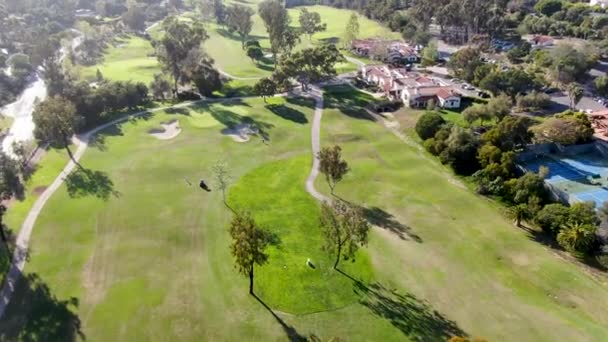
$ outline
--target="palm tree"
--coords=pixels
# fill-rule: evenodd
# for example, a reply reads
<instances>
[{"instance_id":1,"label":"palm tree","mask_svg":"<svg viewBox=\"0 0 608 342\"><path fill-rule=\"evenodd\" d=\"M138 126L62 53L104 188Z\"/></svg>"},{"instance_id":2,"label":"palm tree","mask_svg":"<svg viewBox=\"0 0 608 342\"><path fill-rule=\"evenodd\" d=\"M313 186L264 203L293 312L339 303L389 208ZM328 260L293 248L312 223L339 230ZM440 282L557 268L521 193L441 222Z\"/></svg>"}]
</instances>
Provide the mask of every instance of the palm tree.
<instances>
[{"instance_id":1,"label":"palm tree","mask_svg":"<svg viewBox=\"0 0 608 342\"><path fill-rule=\"evenodd\" d=\"M557 240L560 245L567 250L574 253L584 253L590 250L596 240L596 233L597 227L593 225L576 222L572 223L567 223L562 226L560 231L557 236Z\"/></svg>"},{"instance_id":2,"label":"palm tree","mask_svg":"<svg viewBox=\"0 0 608 342\"><path fill-rule=\"evenodd\" d=\"M522 220L527 219L529 216L529 211L527 205L523 204L519 204L508 208L507 214L515 223L517 227L521 227L521 224Z\"/></svg>"}]
</instances>

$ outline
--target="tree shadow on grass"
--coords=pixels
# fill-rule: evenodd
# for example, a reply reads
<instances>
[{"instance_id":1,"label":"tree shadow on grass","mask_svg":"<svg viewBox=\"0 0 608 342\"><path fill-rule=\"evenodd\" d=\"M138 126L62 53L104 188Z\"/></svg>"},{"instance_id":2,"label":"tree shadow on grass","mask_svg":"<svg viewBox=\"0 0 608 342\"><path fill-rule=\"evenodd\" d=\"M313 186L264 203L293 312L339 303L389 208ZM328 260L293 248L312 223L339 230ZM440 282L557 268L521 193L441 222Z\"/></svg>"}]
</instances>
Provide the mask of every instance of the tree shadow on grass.
<instances>
[{"instance_id":1,"label":"tree shadow on grass","mask_svg":"<svg viewBox=\"0 0 608 342\"><path fill-rule=\"evenodd\" d=\"M422 243L422 238L413 232L412 228L399 222L393 215L377 207L363 207L362 209L365 216L370 223L374 225L389 231L397 235L401 240L412 240L419 243Z\"/></svg>"},{"instance_id":2,"label":"tree shadow on grass","mask_svg":"<svg viewBox=\"0 0 608 342\"><path fill-rule=\"evenodd\" d=\"M77 168L65 178L65 182L69 196L73 198L88 196L93 196L104 200L108 200L110 196L119 197L120 193L114 189L114 185L106 172L93 170Z\"/></svg>"},{"instance_id":3,"label":"tree shadow on grass","mask_svg":"<svg viewBox=\"0 0 608 342\"><path fill-rule=\"evenodd\" d=\"M241 37L236 34L231 33L227 30L223 28L219 28L215 31L223 37L232 40L237 41L241 44ZM267 37L256 35L250 35L246 38L249 40L258 40L266 39ZM247 51L243 50L243 54L245 55Z\"/></svg>"},{"instance_id":4,"label":"tree shadow on grass","mask_svg":"<svg viewBox=\"0 0 608 342\"><path fill-rule=\"evenodd\" d=\"M0 322L0 341L67 341L86 340L86 337L82 331L80 318L74 313L77 309L79 304L78 299L73 297L66 300L59 299L52 293L49 287L36 273L26 275L22 275L16 285L15 291ZM5 302L9 298L0 298Z\"/></svg>"},{"instance_id":5,"label":"tree shadow on grass","mask_svg":"<svg viewBox=\"0 0 608 342\"><path fill-rule=\"evenodd\" d=\"M190 110L186 108L169 108L164 111L168 114L175 115L179 115L190 116Z\"/></svg>"},{"instance_id":6,"label":"tree shadow on grass","mask_svg":"<svg viewBox=\"0 0 608 342\"><path fill-rule=\"evenodd\" d=\"M281 118L295 122L295 123L304 124L308 123L308 119L306 118L305 114L300 111L284 105L285 104L270 104L265 106L266 110L267 109Z\"/></svg>"},{"instance_id":7,"label":"tree shadow on grass","mask_svg":"<svg viewBox=\"0 0 608 342\"><path fill-rule=\"evenodd\" d=\"M269 141L269 130L275 127L274 125L263 121L257 120L249 116L242 116L235 113L231 111L219 108L210 107L208 111L215 119L228 128L233 129L237 126L245 124L250 125L250 127L258 132L257 135L261 136L265 141Z\"/></svg>"},{"instance_id":8,"label":"tree shadow on grass","mask_svg":"<svg viewBox=\"0 0 608 342\"><path fill-rule=\"evenodd\" d=\"M362 296L360 303L369 309L376 315L388 320L391 324L401 331L413 341L445 341L454 336L468 336L454 321L450 320L435 310L426 302L408 293L402 294L393 289L388 289L383 285L377 282L367 285L338 269L337 271L350 279L354 282L354 292Z\"/></svg>"},{"instance_id":9,"label":"tree shadow on grass","mask_svg":"<svg viewBox=\"0 0 608 342\"><path fill-rule=\"evenodd\" d=\"M300 106L309 108L314 109L317 102L309 98L302 97L296 96L298 97L287 97L286 100L288 103Z\"/></svg>"},{"instance_id":10,"label":"tree shadow on grass","mask_svg":"<svg viewBox=\"0 0 608 342\"><path fill-rule=\"evenodd\" d=\"M368 112L367 106L373 103L374 99L369 96L369 95L361 93L347 86L330 87L331 90L325 92L325 107L339 110L344 114L352 118L372 121L376 121L374 117Z\"/></svg>"},{"instance_id":11,"label":"tree shadow on grass","mask_svg":"<svg viewBox=\"0 0 608 342\"><path fill-rule=\"evenodd\" d=\"M284 322L264 301L255 294L253 296L265 309L269 311L278 323L280 324L290 341L297 342L303 342L307 341L306 337L297 332L297 330L293 327Z\"/></svg>"}]
</instances>

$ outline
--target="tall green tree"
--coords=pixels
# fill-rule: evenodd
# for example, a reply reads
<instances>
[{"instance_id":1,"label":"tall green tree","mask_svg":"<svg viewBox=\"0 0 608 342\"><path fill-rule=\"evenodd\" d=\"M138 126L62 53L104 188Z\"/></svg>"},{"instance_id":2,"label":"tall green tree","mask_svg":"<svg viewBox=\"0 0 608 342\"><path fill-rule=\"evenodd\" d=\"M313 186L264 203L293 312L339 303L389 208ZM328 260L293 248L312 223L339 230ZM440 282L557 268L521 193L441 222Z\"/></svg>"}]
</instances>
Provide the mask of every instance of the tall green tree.
<instances>
[{"instance_id":1,"label":"tall green tree","mask_svg":"<svg viewBox=\"0 0 608 342\"><path fill-rule=\"evenodd\" d=\"M337 75L335 67L336 63L344 60L344 58L335 45L324 45L319 47L305 49L293 53L281 59L278 69L286 76L295 79L301 84L303 89L307 90L310 83L322 80Z\"/></svg>"},{"instance_id":2,"label":"tall green tree","mask_svg":"<svg viewBox=\"0 0 608 342\"><path fill-rule=\"evenodd\" d=\"M360 26L358 18L358 16L356 13L352 13L346 26L343 39L343 43L345 47L350 45L355 39L357 39L360 33Z\"/></svg>"},{"instance_id":3,"label":"tall green tree","mask_svg":"<svg viewBox=\"0 0 608 342\"><path fill-rule=\"evenodd\" d=\"M480 51L477 49L471 47L467 47L457 51L457 52L452 55L448 63L448 67L456 77L460 78L468 82L470 82L474 79L475 75L475 70L483 64L481 60Z\"/></svg>"},{"instance_id":4,"label":"tall green tree","mask_svg":"<svg viewBox=\"0 0 608 342\"><path fill-rule=\"evenodd\" d=\"M284 6L282 1L278 0L265 0L258 5L258 12L264 23L266 29L268 33L271 46L271 49L276 65L277 61L277 54L281 53L289 53L296 46L299 41L298 33L294 28L290 27L291 19L288 12Z\"/></svg>"},{"instance_id":5,"label":"tall green tree","mask_svg":"<svg viewBox=\"0 0 608 342\"><path fill-rule=\"evenodd\" d=\"M336 145L335 146L322 148L319 152L317 157L318 157L320 163L319 167L319 171L324 175L333 195L336 184L342 180L349 170L348 163L344 160L342 158L341 152L342 150L340 146Z\"/></svg>"},{"instance_id":6,"label":"tall green tree","mask_svg":"<svg viewBox=\"0 0 608 342\"><path fill-rule=\"evenodd\" d=\"M164 34L157 45L157 57L164 70L170 74L173 81L173 92L177 97L178 85L184 82L186 75L183 66L192 50L199 50L202 43L209 37L201 22L195 21L191 24L179 20L174 16L170 16L165 19L162 24Z\"/></svg>"},{"instance_id":7,"label":"tall green tree","mask_svg":"<svg viewBox=\"0 0 608 342\"><path fill-rule=\"evenodd\" d=\"M259 96L262 97L265 103L267 102L267 98L275 95L278 89L277 83L270 78L262 78L254 85L253 90L254 93Z\"/></svg>"},{"instance_id":8,"label":"tall green tree","mask_svg":"<svg viewBox=\"0 0 608 342\"><path fill-rule=\"evenodd\" d=\"M269 243L269 235L258 227L250 213L244 212L235 214L230 224L229 230L232 240L230 247L231 252L235 260L235 266L240 273L249 277L249 293L254 295L254 270L256 265L261 266L268 262L268 255L265 251Z\"/></svg>"},{"instance_id":9,"label":"tall green tree","mask_svg":"<svg viewBox=\"0 0 608 342\"><path fill-rule=\"evenodd\" d=\"M310 41L315 33L325 31L327 28L327 24L321 22L321 15L317 12L310 11L306 8L302 8L300 12L299 20L300 24L300 28L304 33L308 35Z\"/></svg>"},{"instance_id":10,"label":"tall green tree","mask_svg":"<svg viewBox=\"0 0 608 342\"><path fill-rule=\"evenodd\" d=\"M80 165L75 159L70 149L71 139L81 126L83 121L82 117L77 114L74 104L68 100L59 96L48 98L37 105L32 115L35 126L34 135L39 142L43 144L47 143L55 147L65 149L71 160L82 169Z\"/></svg>"},{"instance_id":11,"label":"tall green tree","mask_svg":"<svg viewBox=\"0 0 608 342\"><path fill-rule=\"evenodd\" d=\"M235 4L229 7L226 12L226 24L230 32L236 32L241 38L242 48L244 48L245 41L246 41L252 29L253 23L252 17L254 12L251 8L244 6Z\"/></svg>"},{"instance_id":12,"label":"tall green tree","mask_svg":"<svg viewBox=\"0 0 608 342\"><path fill-rule=\"evenodd\" d=\"M596 89L598 93L599 94L603 96L608 96L608 76L604 75L598 77L594 80L594 84Z\"/></svg>"},{"instance_id":13,"label":"tall green tree","mask_svg":"<svg viewBox=\"0 0 608 342\"><path fill-rule=\"evenodd\" d=\"M0 151L0 203L3 200L7 200L13 197L22 195L23 191L23 185L21 179L21 171L18 164L18 161L9 156L2 151Z\"/></svg>"},{"instance_id":14,"label":"tall green tree","mask_svg":"<svg viewBox=\"0 0 608 342\"><path fill-rule=\"evenodd\" d=\"M343 201L335 201L330 205L324 202L322 206L319 223L325 239L322 249L336 257L333 268L337 269L340 259L354 259L356 253L359 248L367 244L370 226L363 213L362 209L348 204Z\"/></svg>"}]
</instances>

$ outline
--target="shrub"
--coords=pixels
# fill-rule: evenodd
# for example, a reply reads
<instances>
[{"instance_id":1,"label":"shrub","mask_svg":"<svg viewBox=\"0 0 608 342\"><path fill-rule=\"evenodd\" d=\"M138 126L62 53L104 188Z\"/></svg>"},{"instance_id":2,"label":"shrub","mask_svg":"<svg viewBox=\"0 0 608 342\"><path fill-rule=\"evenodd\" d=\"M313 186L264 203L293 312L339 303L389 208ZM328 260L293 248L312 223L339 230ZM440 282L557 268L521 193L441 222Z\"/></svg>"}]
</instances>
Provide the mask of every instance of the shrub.
<instances>
[{"instance_id":1,"label":"shrub","mask_svg":"<svg viewBox=\"0 0 608 342\"><path fill-rule=\"evenodd\" d=\"M421 139L425 140L433 137L445 122L445 120L438 113L434 112L425 112L420 118L416 124L415 130Z\"/></svg>"}]
</instances>

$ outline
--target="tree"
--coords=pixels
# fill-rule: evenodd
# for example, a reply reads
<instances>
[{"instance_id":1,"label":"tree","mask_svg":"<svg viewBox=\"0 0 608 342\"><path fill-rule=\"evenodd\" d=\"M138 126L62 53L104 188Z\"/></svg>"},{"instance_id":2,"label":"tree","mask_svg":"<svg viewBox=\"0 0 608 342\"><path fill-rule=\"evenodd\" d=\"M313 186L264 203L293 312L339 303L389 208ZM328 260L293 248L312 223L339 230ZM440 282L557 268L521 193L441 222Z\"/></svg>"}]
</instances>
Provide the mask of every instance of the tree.
<instances>
[{"instance_id":1,"label":"tree","mask_svg":"<svg viewBox=\"0 0 608 342\"><path fill-rule=\"evenodd\" d=\"M482 141L486 142L490 142L504 151L510 151L524 146L532 141L533 134L530 131L530 127L535 123L529 118L521 116L516 117L512 116L507 116L494 127L482 135Z\"/></svg>"},{"instance_id":2,"label":"tree","mask_svg":"<svg viewBox=\"0 0 608 342\"><path fill-rule=\"evenodd\" d=\"M540 124L532 128L532 132L534 133L534 141L538 143L555 143L563 145L570 145L590 141L593 135L593 129L588 121L579 120L571 116L572 117L555 117L547 119Z\"/></svg>"},{"instance_id":3,"label":"tree","mask_svg":"<svg viewBox=\"0 0 608 342\"><path fill-rule=\"evenodd\" d=\"M517 227L521 227L521 221L527 219L529 216L529 212L527 204L519 204L508 208L508 214L510 218L514 221Z\"/></svg>"},{"instance_id":4,"label":"tree","mask_svg":"<svg viewBox=\"0 0 608 342\"><path fill-rule=\"evenodd\" d=\"M236 32L241 38L242 47L244 47L245 42L249 35L252 29L253 23L252 18L254 11L250 8L245 6L239 5L233 5L227 8L226 15L226 22L229 32Z\"/></svg>"},{"instance_id":5,"label":"tree","mask_svg":"<svg viewBox=\"0 0 608 342\"><path fill-rule=\"evenodd\" d=\"M277 91L277 85L272 79L268 78L262 78L254 85L253 90L254 93L259 96L262 97L265 103L267 102L267 98L275 95Z\"/></svg>"},{"instance_id":6,"label":"tree","mask_svg":"<svg viewBox=\"0 0 608 342\"><path fill-rule=\"evenodd\" d=\"M161 74L159 73L154 75L154 79L150 84L150 88L152 92L154 99L165 101L165 95L171 92L171 83Z\"/></svg>"},{"instance_id":7,"label":"tree","mask_svg":"<svg viewBox=\"0 0 608 342\"><path fill-rule=\"evenodd\" d=\"M211 168L211 171L214 177L214 182L217 188L222 191L222 198L225 205L226 201L225 193L229 185L231 180L230 169L226 161L220 160L215 163Z\"/></svg>"},{"instance_id":8,"label":"tree","mask_svg":"<svg viewBox=\"0 0 608 342\"><path fill-rule=\"evenodd\" d=\"M422 66L427 66L434 65L439 58L438 48L436 40L431 40L429 44L423 49L422 54Z\"/></svg>"},{"instance_id":9,"label":"tree","mask_svg":"<svg viewBox=\"0 0 608 342\"><path fill-rule=\"evenodd\" d=\"M291 19L288 12L284 6L282 1L278 0L265 0L259 4L258 9L259 14L263 21L269 37L272 52L276 65L277 59L277 54L281 52L288 53L295 47L299 41L298 33L294 29L290 27Z\"/></svg>"},{"instance_id":10,"label":"tree","mask_svg":"<svg viewBox=\"0 0 608 342\"><path fill-rule=\"evenodd\" d=\"M235 213L235 215L230 223L229 232L232 238L232 242L230 246L231 253L235 259L235 266L240 273L249 277L250 284L249 287L249 294L254 295L254 269L255 265L261 266L268 262L268 255L264 252L269 243L269 237L267 233L258 228L253 218L249 212Z\"/></svg>"},{"instance_id":11,"label":"tree","mask_svg":"<svg viewBox=\"0 0 608 342\"><path fill-rule=\"evenodd\" d=\"M311 82L320 81L336 75L337 73L335 66L337 62L343 61L344 58L334 45L329 44L313 48L308 48L295 52L288 56L282 58L278 67L280 73L287 77L295 79L301 84L303 89L307 90L308 86Z\"/></svg>"},{"instance_id":12,"label":"tree","mask_svg":"<svg viewBox=\"0 0 608 342\"><path fill-rule=\"evenodd\" d=\"M251 58L252 61L257 61L263 58L264 54L262 48L258 46L251 46L247 47L247 56Z\"/></svg>"},{"instance_id":13,"label":"tree","mask_svg":"<svg viewBox=\"0 0 608 342\"><path fill-rule=\"evenodd\" d=\"M568 85L567 90L568 95L570 102L570 107L573 111L574 110L576 106L580 101L582 98L584 94L584 89L577 83L572 83Z\"/></svg>"},{"instance_id":14,"label":"tree","mask_svg":"<svg viewBox=\"0 0 608 342\"><path fill-rule=\"evenodd\" d=\"M0 204L3 200L7 200L13 197L22 195L24 188L20 177L21 171L18 164L18 161L12 158L0 150Z\"/></svg>"},{"instance_id":15,"label":"tree","mask_svg":"<svg viewBox=\"0 0 608 342\"><path fill-rule=\"evenodd\" d=\"M486 105L486 107L491 116L495 118L497 123L499 122L512 112L511 111L513 104L511 98L505 94L501 94L501 95L491 98Z\"/></svg>"},{"instance_id":16,"label":"tree","mask_svg":"<svg viewBox=\"0 0 608 342\"><path fill-rule=\"evenodd\" d=\"M367 243L370 226L365 218L361 208L350 205L343 201L334 201L330 206L327 202L323 202L319 223L325 239L323 250L336 257L333 268L336 269L341 258L354 260L355 254L359 248L366 245Z\"/></svg>"},{"instance_id":17,"label":"tree","mask_svg":"<svg viewBox=\"0 0 608 342\"><path fill-rule=\"evenodd\" d=\"M186 75L183 66L192 50L199 50L202 42L209 38L201 22L196 21L191 25L185 22L180 21L174 16L170 16L163 21L162 26L165 33L157 45L157 57L163 69L169 73L173 80L173 92L177 97L178 85L183 82Z\"/></svg>"},{"instance_id":18,"label":"tree","mask_svg":"<svg viewBox=\"0 0 608 342\"><path fill-rule=\"evenodd\" d=\"M128 11L123 14L122 17L123 22L131 29L135 31L143 31L146 26L146 19L147 19L144 8L141 6L131 6Z\"/></svg>"},{"instance_id":19,"label":"tree","mask_svg":"<svg viewBox=\"0 0 608 342\"><path fill-rule=\"evenodd\" d=\"M81 168L80 164L76 161L69 147L71 143L71 138L77 131L83 122L82 118L76 114L76 109L73 103L62 97L61 96L50 97L36 105L35 109L32 115L35 126L34 135L39 142L43 143L48 143L52 146L65 149L72 161Z\"/></svg>"},{"instance_id":20,"label":"tree","mask_svg":"<svg viewBox=\"0 0 608 342\"><path fill-rule=\"evenodd\" d=\"M304 33L308 35L310 41L314 33L325 31L327 27L326 23L321 23L321 18L319 13L310 11L306 8L302 8L300 12L299 20L301 29Z\"/></svg>"},{"instance_id":21,"label":"tree","mask_svg":"<svg viewBox=\"0 0 608 342\"><path fill-rule=\"evenodd\" d=\"M534 10L544 15L549 17L555 13L560 11L562 9L563 1L561 0L539 0L534 7Z\"/></svg>"},{"instance_id":22,"label":"tree","mask_svg":"<svg viewBox=\"0 0 608 342\"><path fill-rule=\"evenodd\" d=\"M9 262L12 258L10 247L10 242L7 236L5 226L3 222L4 215L5 215L7 210L6 206L0 204L0 236L6 248Z\"/></svg>"},{"instance_id":23,"label":"tree","mask_svg":"<svg viewBox=\"0 0 608 342\"><path fill-rule=\"evenodd\" d=\"M552 203L544 206L536 215L534 219L535 223L545 232L553 234L557 234L563 225L564 226L569 221L570 213L570 208L567 207L560 203Z\"/></svg>"},{"instance_id":24,"label":"tree","mask_svg":"<svg viewBox=\"0 0 608 342\"><path fill-rule=\"evenodd\" d=\"M444 164L450 165L457 174L466 175L470 175L479 170L479 164L477 158L477 151L479 144L478 138L470 131L457 126L453 126L448 137L445 141L446 146L440 155L440 161Z\"/></svg>"},{"instance_id":25,"label":"tree","mask_svg":"<svg viewBox=\"0 0 608 342\"><path fill-rule=\"evenodd\" d=\"M420 138L424 140L434 137L436 133L445 122L442 116L435 112L425 112L418 120L416 124L415 129Z\"/></svg>"},{"instance_id":26,"label":"tree","mask_svg":"<svg viewBox=\"0 0 608 342\"><path fill-rule=\"evenodd\" d=\"M216 22L221 25L225 24L226 20L226 7L223 3L223 0L213 0L213 5L214 15L216 19Z\"/></svg>"},{"instance_id":27,"label":"tree","mask_svg":"<svg viewBox=\"0 0 608 342\"><path fill-rule=\"evenodd\" d=\"M350 46L355 39L357 39L360 33L360 27L359 23L358 16L356 13L352 13L346 26L344 34L344 38L343 42L345 46Z\"/></svg>"},{"instance_id":28,"label":"tree","mask_svg":"<svg viewBox=\"0 0 608 342\"><path fill-rule=\"evenodd\" d=\"M601 96L608 96L608 77L605 75L601 75L594 80L594 84L597 91Z\"/></svg>"},{"instance_id":29,"label":"tree","mask_svg":"<svg viewBox=\"0 0 608 342\"><path fill-rule=\"evenodd\" d=\"M565 249L570 252L578 254L584 254L590 252L593 247L596 240L596 235L597 227L593 225L589 224L575 222L562 225L560 232L557 235L557 243Z\"/></svg>"},{"instance_id":30,"label":"tree","mask_svg":"<svg viewBox=\"0 0 608 342\"><path fill-rule=\"evenodd\" d=\"M329 186L332 194L334 193L334 189L337 183L341 181L343 177L347 174L349 170L348 163L342 159L341 152L342 150L340 146L334 145L336 146L322 148L319 152L317 156L319 160L319 171L324 175Z\"/></svg>"},{"instance_id":31,"label":"tree","mask_svg":"<svg viewBox=\"0 0 608 342\"><path fill-rule=\"evenodd\" d=\"M476 69L483 64L481 60L480 54L479 50L471 47L467 47L459 50L452 55L448 63L448 68L452 71L455 76L464 80L470 83L474 78Z\"/></svg>"}]
</instances>

